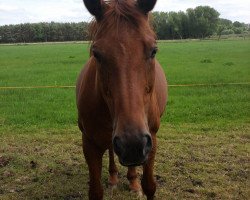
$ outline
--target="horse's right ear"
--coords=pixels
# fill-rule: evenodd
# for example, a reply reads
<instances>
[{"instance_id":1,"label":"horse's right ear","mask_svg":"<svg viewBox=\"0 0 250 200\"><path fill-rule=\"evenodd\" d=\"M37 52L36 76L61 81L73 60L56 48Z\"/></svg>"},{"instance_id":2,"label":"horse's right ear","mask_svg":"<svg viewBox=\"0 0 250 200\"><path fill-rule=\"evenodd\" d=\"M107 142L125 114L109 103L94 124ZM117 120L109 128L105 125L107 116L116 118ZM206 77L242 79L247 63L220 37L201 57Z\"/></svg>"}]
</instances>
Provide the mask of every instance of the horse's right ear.
<instances>
[{"instance_id":1,"label":"horse's right ear","mask_svg":"<svg viewBox=\"0 0 250 200\"><path fill-rule=\"evenodd\" d=\"M95 15L96 20L100 20L102 18L104 11L104 4L103 0L83 0L84 3L86 8L87 8L91 15L92 14L94 17Z\"/></svg>"},{"instance_id":2,"label":"horse's right ear","mask_svg":"<svg viewBox=\"0 0 250 200\"><path fill-rule=\"evenodd\" d=\"M139 9L143 12L143 14L147 15L148 13L149 12L153 9L157 1L158 0L137 0L137 5Z\"/></svg>"}]
</instances>

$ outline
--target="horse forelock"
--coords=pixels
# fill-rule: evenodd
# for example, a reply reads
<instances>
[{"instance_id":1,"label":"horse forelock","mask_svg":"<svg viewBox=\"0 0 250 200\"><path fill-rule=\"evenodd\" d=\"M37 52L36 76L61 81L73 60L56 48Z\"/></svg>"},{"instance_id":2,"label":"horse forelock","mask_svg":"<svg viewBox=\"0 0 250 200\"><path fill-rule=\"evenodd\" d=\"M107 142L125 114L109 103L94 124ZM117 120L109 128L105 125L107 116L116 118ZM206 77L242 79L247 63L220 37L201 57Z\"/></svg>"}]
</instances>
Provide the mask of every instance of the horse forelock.
<instances>
[{"instance_id":1,"label":"horse forelock","mask_svg":"<svg viewBox=\"0 0 250 200\"><path fill-rule=\"evenodd\" d=\"M154 37L156 37L154 32L148 21L146 16L137 8L137 5L135 0L106 0L104 4L104 14L101 20L100 21L92 20L90 27L89 34L90 32L90 39L93 41L99 36L106 33L108 31L112 30L118 36L119 36L121 27L122 28L132 28L136 30L140 35L140 37L143 37L150 34Z\"/></svg>"}]
</instances>

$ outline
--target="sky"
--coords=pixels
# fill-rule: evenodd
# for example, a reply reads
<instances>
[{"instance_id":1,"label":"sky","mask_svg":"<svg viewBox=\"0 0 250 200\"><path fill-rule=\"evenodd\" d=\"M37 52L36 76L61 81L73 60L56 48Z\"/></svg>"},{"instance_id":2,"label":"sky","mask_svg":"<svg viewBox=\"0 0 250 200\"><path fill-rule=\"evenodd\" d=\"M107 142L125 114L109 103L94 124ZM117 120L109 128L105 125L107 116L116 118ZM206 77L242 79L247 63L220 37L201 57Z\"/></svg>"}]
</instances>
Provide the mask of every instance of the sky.
<instances>
[{"instance_id":1,"label":"sky","mask_svg":"<svg viewBox=\"0 0 250 200\"><path fill-rule=\"evenodd\" d=\"M12 24L40 22L49 22L53 21L58 22L73 22L90 21L91 17L90 15L84 6L82 0L51 0L47 1L41 0L0 0L0 25ZM219 17L229 19L233 21L238 21L246 23L250 23L250 0L184 0L158 0L156 5L153 11L186 11L187 8L194 8L200 5L207 5L214 8L221 14Z\"/></svg>"}]
</instances>

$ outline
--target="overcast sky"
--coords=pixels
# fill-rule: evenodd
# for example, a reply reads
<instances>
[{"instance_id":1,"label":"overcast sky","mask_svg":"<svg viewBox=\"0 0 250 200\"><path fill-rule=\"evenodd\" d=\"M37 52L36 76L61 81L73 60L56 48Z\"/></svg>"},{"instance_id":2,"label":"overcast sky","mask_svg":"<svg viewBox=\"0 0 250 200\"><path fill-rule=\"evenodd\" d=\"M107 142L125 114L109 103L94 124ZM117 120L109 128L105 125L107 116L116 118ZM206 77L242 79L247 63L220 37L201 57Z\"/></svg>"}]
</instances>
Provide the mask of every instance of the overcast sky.
<instances>
[{"instance_id":1,"label":"overcast sky","mask_svg":"<svg viewBox=\"0 0 250 200\"><path fill-rule=\"evenodd\" d=\"M91 18L87 11L84 7L82 0L51 0L47 1L41 0L0 0L0 25L10 24L14 24L30 22L48 22L52 21L59 22L72 22L89 21ZM178 11L180 10L184 11L188 8L194 8L200 5L206 5L210 6L214 8L222 15L219 17L229 19L233 21L238 21L248 23L250 23L250 0L183 0L158 0L158 1L154 10L157 11Z\"/></svg>"}]
</instances>

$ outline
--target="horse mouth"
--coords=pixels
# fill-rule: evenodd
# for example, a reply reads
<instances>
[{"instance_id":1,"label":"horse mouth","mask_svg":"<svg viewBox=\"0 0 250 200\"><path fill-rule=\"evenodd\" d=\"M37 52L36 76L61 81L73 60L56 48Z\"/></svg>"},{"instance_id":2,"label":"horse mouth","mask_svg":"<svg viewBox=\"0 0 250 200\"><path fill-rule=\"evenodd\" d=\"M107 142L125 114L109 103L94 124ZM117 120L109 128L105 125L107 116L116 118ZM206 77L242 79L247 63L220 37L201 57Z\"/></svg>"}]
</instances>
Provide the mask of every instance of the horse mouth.
<instances>
[{"instance_id":1,"label":"horse mouth","mask_svg":"<svg viewBox=\"0 0 250 200\"><path fill-rule=\"evenodd\" d=\"M140 162L123 162L123 161L119 159L119 161L122 166L129 167L133 167L140 166L144 165L147 161L147 157L146 159Z\"/></svg>"}]
</instances>

